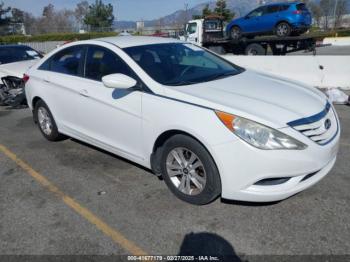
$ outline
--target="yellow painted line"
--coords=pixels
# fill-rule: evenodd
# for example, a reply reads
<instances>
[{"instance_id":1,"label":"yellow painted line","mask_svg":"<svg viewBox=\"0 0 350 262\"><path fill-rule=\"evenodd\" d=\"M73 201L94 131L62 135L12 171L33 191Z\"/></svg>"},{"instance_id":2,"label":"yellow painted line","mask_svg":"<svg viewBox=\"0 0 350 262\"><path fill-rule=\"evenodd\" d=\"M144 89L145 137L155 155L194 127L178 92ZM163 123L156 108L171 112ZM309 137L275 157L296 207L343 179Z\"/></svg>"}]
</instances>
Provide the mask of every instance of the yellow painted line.
<instances>
[{"instance_id":1,"label":"yellow painted line","mask_svg":"<svg viewBox=\"0 0 350 262\"><path fill-rule=\"evenodd\" d=\"M48 190L53 193L58 197L69 207L88 221L95 226L106 235L111 238L114 242L133 255L146 255L148 254L144 251L134 243L126 238L123 234L114 229L107 224L86 208L82 206L72 198L68 196L64 193L46 178L34 170L34 169L19 158L17 156L4 146L0 144L0 151L4 153L6 156L12 160L28 174Z\"/></svg>"}]
</instances>

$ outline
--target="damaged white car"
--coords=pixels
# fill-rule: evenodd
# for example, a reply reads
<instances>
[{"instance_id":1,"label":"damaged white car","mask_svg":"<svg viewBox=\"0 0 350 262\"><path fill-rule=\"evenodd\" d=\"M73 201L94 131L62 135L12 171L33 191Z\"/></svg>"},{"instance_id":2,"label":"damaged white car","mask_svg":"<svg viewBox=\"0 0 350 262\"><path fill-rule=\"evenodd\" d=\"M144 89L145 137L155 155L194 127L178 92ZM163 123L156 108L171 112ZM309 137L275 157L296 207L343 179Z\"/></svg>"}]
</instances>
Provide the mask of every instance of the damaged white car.
<instances>
[{"instance_id":1,"label":"damaged white car","mask_svg":"<svg viewBox=\"0 0 350 262\"><path fill-rule=\"evenodd\" d=\"M0 105L12 106L13 107L21 106L26 104L26 100L24 92L24 83L23 79L24 73L40 59L43 58L41 54L35 50L27 46L21 45L8 45L0 47L0 76L1 80L0 85Z\"/></svg>"}]
</instances>

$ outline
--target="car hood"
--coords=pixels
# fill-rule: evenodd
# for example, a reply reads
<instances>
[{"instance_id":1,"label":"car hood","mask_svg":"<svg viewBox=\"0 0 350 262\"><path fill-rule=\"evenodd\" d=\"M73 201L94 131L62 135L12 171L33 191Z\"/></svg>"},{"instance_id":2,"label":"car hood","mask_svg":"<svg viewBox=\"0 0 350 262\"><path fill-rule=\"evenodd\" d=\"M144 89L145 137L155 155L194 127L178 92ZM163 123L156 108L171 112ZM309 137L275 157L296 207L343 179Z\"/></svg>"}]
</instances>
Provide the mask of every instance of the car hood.
<instances>
[{"instance_id":1,"label":"car hood","mask_svg":"<svg viewBox=\"0 0 350 262\"><path fill-rule=\"evenodd\" d=\"M235 19L230 22L230 25L241 22L241 21L245 20L244 17L240 17L240 18Z\"/></svg>"},{"instance_id":2,"label":"car hood","mask_svg":"<svg viewBox=\"0 0 350 262\"><path fill-rule=\"evenodd\" d=\"M34 60L29 60L17 62L6 64L0 65L0 78L7 76L14 76L20 78L22 78L24 73L26 73L29 69L30 68L39 61L41 60L37 59L32 59Z\"/></svg>"},{"instance_id":3,"label":"car hood","mask_svg":"<svg viewBox=\"0 0 350 262\"><path fill-rule=\"evenodd\" d=\"M230 77L214 81L186 86L167 87L167 95L179 100L205 107L226 112L250 119L275 128L282 128L287 126L287 123L298 119L314 115L322 111L325 107L327 103L327 98L323 93L312 87L305 86L295 82L269 75L247 70L240 74Z\"/></svg>"}]
</instances>

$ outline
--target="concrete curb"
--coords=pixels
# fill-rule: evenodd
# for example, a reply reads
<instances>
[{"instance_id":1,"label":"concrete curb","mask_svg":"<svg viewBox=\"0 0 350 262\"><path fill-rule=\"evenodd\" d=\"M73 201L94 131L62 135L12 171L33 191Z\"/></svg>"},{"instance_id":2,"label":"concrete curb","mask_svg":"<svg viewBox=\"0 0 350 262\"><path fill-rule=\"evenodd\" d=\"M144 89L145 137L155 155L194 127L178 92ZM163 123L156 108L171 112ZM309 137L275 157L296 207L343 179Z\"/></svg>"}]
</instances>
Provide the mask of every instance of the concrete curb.
<instances>
[{"instance_id":1,"label":"concrete curb","mask_svg":"<svg viewBox=\"0 0 350 262\"><path fill-rule=\"evenodd\" d=\"M330 38L326 38L323 40L323 44L330 44L336 46L350 46L350 37L334 37Z\"/></svg>"}]
</instances>

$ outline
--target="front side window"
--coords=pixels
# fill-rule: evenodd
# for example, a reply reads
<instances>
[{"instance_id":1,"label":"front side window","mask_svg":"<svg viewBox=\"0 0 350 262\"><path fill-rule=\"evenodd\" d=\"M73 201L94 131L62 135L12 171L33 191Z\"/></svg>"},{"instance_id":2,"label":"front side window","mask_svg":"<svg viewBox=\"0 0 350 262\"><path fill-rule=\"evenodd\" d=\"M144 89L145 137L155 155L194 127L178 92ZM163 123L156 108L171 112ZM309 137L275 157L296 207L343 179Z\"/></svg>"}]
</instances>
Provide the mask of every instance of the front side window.
<instances>
[{"instance_id":1,"label":"front side window","mask_svg":"<svg viewBox=\"0 0 350 262\"><path fill-rule=\"evenodd\" d=\"M196 33L197 29L197 23L190 23L188 26L187 31L189 34L193 34Z\"/></svg>"},{"instance_id":2,"label":"front side window","mask_svg":"<svg viewBox=\"0 0 350 262\"><path fill-rule=\"evenodd\" d=\"M117 73L126 74L124 75L132 76L132 73L129 67L125 63L122 59L113 52L105 48L97 46L89 46L87 53L85 69L85 77L94 80L101 81L104 76Z\"/></svg>"},{"instance_id":3,"label":"front side window","mask_svg":"<svg viewBox=\"0 0 350 262\"><path fill-rule=\"evenodd\" d=\"M264 13L265 7L262 7L258 8L251 12L251 13L246 16L250 18L256 17L259 17L263 15Z\"/></svg>"},{"instance_id":4,"label":"front side window","mask_svg":"<svg viewBox=\"0 0 350 262\"><path fill-rule=\"evenodd\" d=\"M48 70L54 72L71 75L76 76L81 75L81 71L84 54L84 48L81 46L74 46L65 49L61 51L56 54L51 58L44 63L39 69Z\"/></svg>"},{"instance_id":5,"label":"front side window","mask_svg":"<svg viewBox=\"0 0 350 262\"><path fill-rule=\"evenodd\" d=\"M151 77L156 81L162 84L172 86L193 84L215 80L237 74L243 71L243 69L230 63L223 59L197 46L191 44L175 43L170 43L166 44L159 44L131 47L123 50Z\"/></svg>"}]
</instances>

